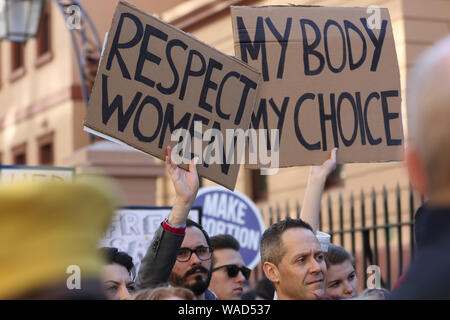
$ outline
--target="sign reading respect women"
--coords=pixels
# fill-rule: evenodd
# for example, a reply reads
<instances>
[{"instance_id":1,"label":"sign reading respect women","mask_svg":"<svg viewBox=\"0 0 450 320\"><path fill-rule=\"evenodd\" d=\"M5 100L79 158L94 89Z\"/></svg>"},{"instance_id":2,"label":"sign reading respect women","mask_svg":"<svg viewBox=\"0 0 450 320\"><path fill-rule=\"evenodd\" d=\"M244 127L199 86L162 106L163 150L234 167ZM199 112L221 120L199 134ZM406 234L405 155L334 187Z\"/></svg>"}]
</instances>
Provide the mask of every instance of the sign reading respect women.
<instances>
[{"instance_id":1,"label":"sign reading respect women","mask_svg":"<svg viewBox=\"0 0 450 320\"><path fill-rule=\"evenodd\" d=\"M260 168L319 164L328 158L330 149L339 147L338 163L403 160L403 133L401 111L401 87L391 21L387 9L379 9L379 24L368 23L371 17L366 8L281 6L257 7L232 7L231 12L236 55L243 60L225 55L190 35L121 0L115 13L105 46L90 101L85 122L85 129L106 138L121 142L164 160L167 146L171 146L178 165L186 169L190 160L195 156L200 158L197 168L200 175L233 190L235 186L241 160L239 156L246 147L245 165Z\"/></svg>"},{"instance_id":2,"label":"sign reading respect women","mask_svg":"<svg viewBox=\"0 0 450 320\"><path fill-rule=\"evenodd\" d=\"M119 1L103 52L86 116L85 125L91 132L123 142L135 148L164 160L167 146L173 147L189 137L180 135L173 142L171 134L178 129L185 129L194 138L195 123L200 124L201 130L214 129L224 136L227 129L238 129L247 130L256 101L260 73L237 58L223 54L188 34L152 16L125 2ZM230 189L234 189L239 169L239 163L226 161L224 147L227 142L219 143L214 135L200 138L202 145L199 155L186 148L181 156L189 160L196 156L200 158L213 158L219 152L222 156L215 163L201 162L197 167L199 174ZM186 169L186 163L177 163ZM233 152L237 146L232 145Z\"/></svg>"}]
</instances>

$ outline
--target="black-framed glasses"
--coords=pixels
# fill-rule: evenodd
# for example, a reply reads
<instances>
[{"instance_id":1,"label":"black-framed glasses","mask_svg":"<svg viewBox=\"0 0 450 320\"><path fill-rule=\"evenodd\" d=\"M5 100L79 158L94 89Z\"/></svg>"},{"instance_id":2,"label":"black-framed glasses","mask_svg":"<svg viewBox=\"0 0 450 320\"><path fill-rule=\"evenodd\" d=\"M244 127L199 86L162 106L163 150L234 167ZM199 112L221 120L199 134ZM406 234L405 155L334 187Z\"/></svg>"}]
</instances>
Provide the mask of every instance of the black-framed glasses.
<instances>
[{"instance_id":1,"label":"black-framed glasses","mask_svg":"<svg viewBox=\"0 0 450 320\"><path fill-rule=\"evenodd\" d=\"M189 260L190 260L192 253L195 253L200 260L205 261L210 259L211 258L212 250L210 247L200 246L194 249L193 249L185 247L179 249L177 255L177 261L181 262L185 262Z\"/></svg>"},{"instance_id":2,"label":"black-framed glasses","mask_svg":"<svg viewBox=\"0 0 450 320\"><path fill-rule=\"evenodd\" d=\"M249 280L251 272L251 269L248 268L244 266L239 267L238 265L234 264L227 264L229 265L225 265L212 269L212 272L216 271L223 268L226 268L227 273L230 278L233 278L237 276L239 271L241 271L246 280Z\"/></svg>"}]
</instances>

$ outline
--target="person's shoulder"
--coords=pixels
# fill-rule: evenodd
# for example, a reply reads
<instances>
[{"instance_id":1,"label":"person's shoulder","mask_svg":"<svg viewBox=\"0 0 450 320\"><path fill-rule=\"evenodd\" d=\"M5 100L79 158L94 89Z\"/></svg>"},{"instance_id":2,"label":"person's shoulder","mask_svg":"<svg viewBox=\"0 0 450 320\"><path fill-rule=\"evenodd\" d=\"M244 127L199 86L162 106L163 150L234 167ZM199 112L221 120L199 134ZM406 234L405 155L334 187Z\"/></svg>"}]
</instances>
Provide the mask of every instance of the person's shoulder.
<instances>
[{"instance_id":1,"label":"person's shoulder","mask_svg":"<svg viewBox=\"0 0 450 320\"><path fill-rule=\"evenodd\" d=\"M205 300L218 300L218 298L216 294L212 291L208 289L205 292Z\"/></svg>"}]
</instances>

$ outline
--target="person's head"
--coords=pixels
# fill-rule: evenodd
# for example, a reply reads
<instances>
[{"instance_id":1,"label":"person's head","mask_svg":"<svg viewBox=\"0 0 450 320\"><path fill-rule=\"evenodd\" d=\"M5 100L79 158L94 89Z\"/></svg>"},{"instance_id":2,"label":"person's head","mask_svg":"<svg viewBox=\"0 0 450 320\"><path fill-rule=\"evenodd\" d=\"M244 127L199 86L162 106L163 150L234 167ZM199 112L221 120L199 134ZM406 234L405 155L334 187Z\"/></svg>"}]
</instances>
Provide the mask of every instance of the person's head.
<instances>
[{"instance_id":1,"label":"person's head","mask_svg":"<svg viewBox=\"0 0 450 320\"><path fill-rule=\"evenodd\" d=\"M326 256L327 267L326 284L326 295L343 298L355 298L358 294L358 283L354 263L354 258L344 248L331 244L330 243Z\"/></svg>"},{"instance_id":2,"label":"person's head","mask_svg":"<svg viewBox=\"0 0 450 320\"><path fill-rule=\"evenodd\" d=\"M407 90L408 94L407 102L408 116L408 135L409 140L407 146L406 159L409 175L412 183L419 192L430 196L431 201L440 204L449 204L450 184L450 128L447 123L450 118L450 35L425 52L417 62L412 72Z\"/></svg>"},{"instance_id":3,"label":"person's head","mask_svg":"<svg viewBox=\"0 0 450 320\"><path fill-rule=\"evenodd\" d=\"M172 286L177 286L186 288L192 290L195 295L198 296L204 293L208 288L211 278L211 262L212 250L209 236L201 226L192 220L187 220L185 236L177 255L177 259L169 278L169 281Z\"/></svg>"},{"instance_id":4,"label":"person's head","mask_svg":"<svg viewBox=\"0 0 450 320\"><path fill-rule=\"evenodd\" d=\"M257 281L255 286L255 290L263 292L267 297L270 297L270 299L273 299L275 291L274 285L273 284L267 277L263 276L263 278Z\"/></svg>"},{"instance_id":5,"label":"person's head","mask_svg":"<svg viewBox=\"0 0 450 320\"><path fill-rule=\"evenodd\" d=\"M220 300L231 300L240 299L243 292L243 287L245 280L249 278L251 270L246 267L242 258L239 252L240 246L238 241L233 236L226 234L211 236L211 245L213 249L213 254L212 275L209 289L215 293Z\"/></svg>"},{"instance_id":6,"label":"person's head","mask_svg":"<svg viewBox=\"0 0 450 320\"><path fill-rule=\"evenodd\" d=\"M359 297L359 298L364 299L383 300L388 299L390 296L390 291L384 288L374 288L372 289L368 288L364 290Z\"/></svg>"},{"instance_id":7,"label":"person's head","mask_svg":"<svg viewBox=\"0 0 450 320\"><path fill-rule=\"evenodd\" d=\"M117 195L109 181L92 176L77 176L76 181L45 181L40 179L24 181L8 181L4 178L0 183L0 299L106 299L100 280L102 261L98 251L98 243L107 229L116 206Z\"/></svg>"},{"instance_id":8,"label":"person's head","mask_svg":"<svg viewBox=\"0 0 450 320\"><path fill-rule=\"evenodd\" d=\"M117 248L109 247L103 247L99 249L106 262L102 267L102 281L105 292L109 300L122 300L129 299L131 294L135 291L135 285L132 279L132 273L134 265L131 256L124 252L119 251Z\"/></svg>"},{"instance_id":9,"label":"person's head","mask_svg":"<svg viewBox=\"0 0 450 320\"><path fill-rule=\"evenodd\" d=\"M138 291L132 295L131 299L134 300L194 300L194 293L190 290L185 288L179 287L156 287L158 288L147 289L143 289Z\"/></svg>"},{"instance_id":10,"label":"person's head","mask_svg":"<svg viewBox=\"0 0 450 320\"><path fill-rule=\"evenodd\" d=\"M318 241L310 225L300 219L293 219L287 218L269 227L262 236L260 249L264 272L266 276L274 285L277 293L278 299L289 299L293 300L306 299L314 299L324 295L325 291L325 285L326 267L324 254Z\"/></svg>"}]
</instances>

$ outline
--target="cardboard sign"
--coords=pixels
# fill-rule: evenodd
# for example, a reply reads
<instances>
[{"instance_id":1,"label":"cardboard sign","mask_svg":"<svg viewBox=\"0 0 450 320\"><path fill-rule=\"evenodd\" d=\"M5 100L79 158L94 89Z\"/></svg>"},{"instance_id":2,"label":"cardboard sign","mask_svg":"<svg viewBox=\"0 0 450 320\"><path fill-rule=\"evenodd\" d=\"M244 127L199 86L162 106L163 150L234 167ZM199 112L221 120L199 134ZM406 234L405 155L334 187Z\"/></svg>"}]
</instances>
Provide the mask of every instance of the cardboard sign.
<instances>
[{"instance_id":1,"label":"cardboard sign","mask_svg":"<svg viewBox=\"0 0 450 320\"><path fill-rule=\"evenodd\" d=\"M121 251L128 253L133 259L135 270L139 270L140 264L146 253L150 245L156 231L164 219L169 215L171 207L126 207L117 210L113 216L111 224L104 236L99 243L99 247L114 247ZM201 208L192 207L189 214L189 219L201 224Z\"/></svg>"},{"instance_id":2,"label":"cardboard sign","mask_svg":"<svg viewBox=\"0 0 450 320\"><path fill-rule=\"evenodd\" d=\"M260 73L236 58L225 55L202 42L125 2L121 1L116 9L102 57L88 108L85 126L91 130L105 137L111 137L144 152L165 160L167 145L173 146L176 155L180 154L183 162L177 164L187 169L189 160L196 156L200 159L197 169L200 175L218 183L230 189L234 189L239 169L238 161L232 163L223 160L229 150L224 150L224 145L234 150L235 144L226 143L210 132L218 132L224 136L227 129L249 129L250 119L256 102L258 83L261 77Z\"/></svg>"},{"instance_id":3,"label":"cardboard sign","mask_svg":"<svg viewBox=\"0 0 450 320\"><path fill-rule=\"evenodd\" d=\"M220 234L227 234L231 235L237 239L240 245L240 253L246 266L251 269L255 268L260 260L260 240L262 235L265 230L265 225L261 213L252 201L245 195L237 191L232 192L221 187L212 186L199 189L194 205L202 208L202 226L210 237Z\"/></svg>"},{"instance_id":4,"label":"cardboard sign","mask_svg":"<svg viewBox=\"0 0 450 320\"><path fill-rule=\"evenodd\" d=\"M24 182L28 181L33 182L43 182L66 181L70 182L74 180L75 176L75 168L65 167L37 166L33 166L13 165L11 166L0 166L0 180L2 184L18 182Z\"/></svg>"},{"instance_id":5,"label":"cardboard sign","mask_svg":"<svg viewBox=\"0 0 450 320\"><path fill-rule=\"evenodd\" d=\"M263 7L231 7L235 52L241 59L262 72L263 80L259 93L260 99L252 116L251 125L256 128L268 128L265 147L272 152L279 152L280 167L299 165L320 164L329 157L329 151L335 147L339 148L337 159L339 163L354 162L373 162L403 159L403 134L401 112L401 90L398 64L390 17L387 9L371 10L363 8L284 6ZM271 129L279 129L280 145L271 144Z\"/></svg>"}]
</instances>

